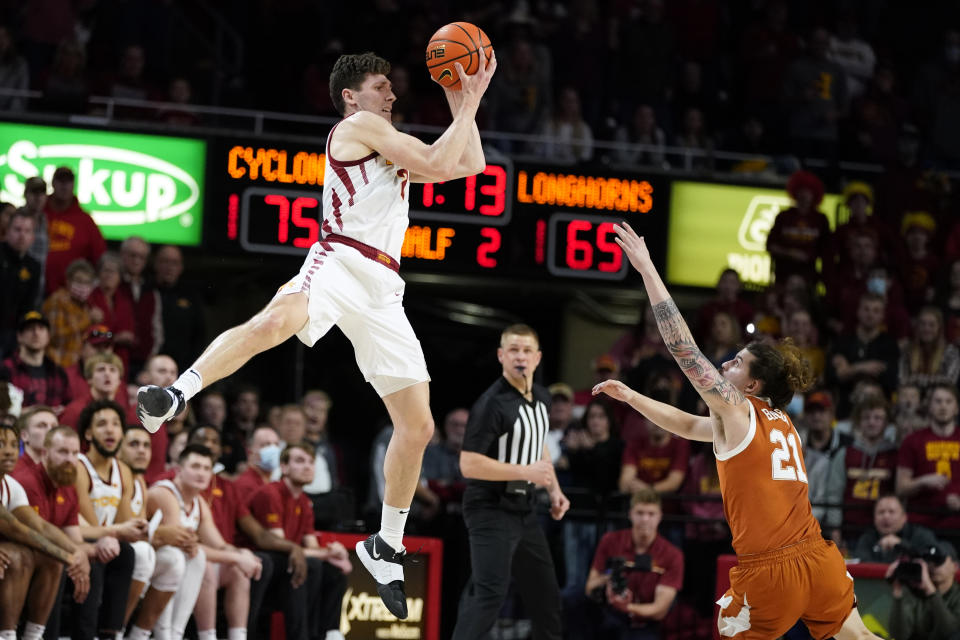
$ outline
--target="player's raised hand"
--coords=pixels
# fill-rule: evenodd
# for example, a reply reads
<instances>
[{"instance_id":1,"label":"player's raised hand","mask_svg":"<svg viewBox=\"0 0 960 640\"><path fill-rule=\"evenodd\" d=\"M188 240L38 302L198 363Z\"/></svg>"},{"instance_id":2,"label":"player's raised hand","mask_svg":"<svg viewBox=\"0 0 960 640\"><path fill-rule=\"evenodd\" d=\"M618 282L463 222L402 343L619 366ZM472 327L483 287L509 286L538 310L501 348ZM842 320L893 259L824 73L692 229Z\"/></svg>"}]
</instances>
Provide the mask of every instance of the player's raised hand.
<instances>
[{"instance_id":1,"label":"player's raised hand","mask_svg":"<svg viewBox=\"0 0 960 640\"><path fill-rule=\"evenodd\" d=\"M620 401L629 402L629 398L635 393L631 388L618 380L611 379L600 383L594 386L592 390L592 395L596 396L602 393L607 395L612 398Z\"/></svg>"},{"instance_id":2,"label":"player's raised hand","mask_svg":"<svg viewBox=\"0 0 960 640\"><path fill-rule=\"evenodd\" d=\"M485 93L496 70L497 64L495 52L491 52L489 59L484 48L480 46L478 50L479 68L473 75L467 75L462 66L459 62L455 63L455 67L460 79L461 89L465 102L474 101L478 105L481 97Z\"/></svg>"},{"instance_id":3,"label":"player's raised hand","mask_svg":"<svg viewBox=\"0 0 960 640\"><path fill-rule=\"evenodd\" d=\"M650 256L643 237L640 236L625 222L619 224L615 224L613 228L617 236L615 240L619 246L623 249L632 265L637 271L641 271L652 264Z\"/></svg>"}]
</instances>

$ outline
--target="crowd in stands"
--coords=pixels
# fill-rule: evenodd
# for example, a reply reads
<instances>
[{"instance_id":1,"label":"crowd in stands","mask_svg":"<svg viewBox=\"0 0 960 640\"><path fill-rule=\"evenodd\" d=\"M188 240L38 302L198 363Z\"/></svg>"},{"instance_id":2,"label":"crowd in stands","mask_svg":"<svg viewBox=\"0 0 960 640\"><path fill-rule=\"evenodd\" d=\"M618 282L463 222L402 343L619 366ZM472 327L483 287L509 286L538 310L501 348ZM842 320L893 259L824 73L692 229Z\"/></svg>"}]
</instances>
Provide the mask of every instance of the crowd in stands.
<instances>
[{"instance_id":1,"label":"crowd in stands","mask_svg":"<svg viewBox=\"0 0 960 640\"><path fill-rule=\"evenodd\" d=\"M104 106L87 103L92 96L166 101L165 108L119 107L113 116L188 126L211 120L188 105L208 103L336 116L326 87L329 73L338 54L372 49L393 63L392 79L398 99L392 118L398 123L445 124L449 116L441 92L431 85L422 57L431 32L448 22L465 19L484 27L495 45L500 66L480 116L482 129L550 136L542 142L504 144L505 148L575 162L599 160L658 166L689 165L664 150L670 146L708 153L716 149L755 155L839 158L894 166L921 140L923 162L956 169L960 160L960 134L951 115L959 106L952 96L960 68L960 33L956 10L943 3L920 10L897 3L844 3L767 0L729 3L718 0L638 0L595 2L588 0L500 0L460 3L384 0L347 3L206 1L243 45L243 64L233 68L209 48L218 36L211 29L204 44L188 41L206 25L192 3L29 0L0 4L0 89L41 91L41 98L0 94L0 109L72 113L103 112ZM645 147L594 150L594 140L641 144ZM754 161L732 163L746 172L760 168ZM175 31L184 42L175 47L164 36ZM706 166L700 157L691 166Z\"/></svg>"}]
</instances>

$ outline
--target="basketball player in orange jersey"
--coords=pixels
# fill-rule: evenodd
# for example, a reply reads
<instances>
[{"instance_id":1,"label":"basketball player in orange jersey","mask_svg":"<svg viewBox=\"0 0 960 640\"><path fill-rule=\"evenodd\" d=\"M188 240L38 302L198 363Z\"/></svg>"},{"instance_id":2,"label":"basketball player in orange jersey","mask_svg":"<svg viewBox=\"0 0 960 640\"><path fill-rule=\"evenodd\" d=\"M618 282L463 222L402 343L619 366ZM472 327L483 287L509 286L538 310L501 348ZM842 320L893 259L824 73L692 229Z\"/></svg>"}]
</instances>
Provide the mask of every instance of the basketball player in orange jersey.
<instances>
[{"instance_id":1,"label":"basketball player in orange jersey","mask_svg":"<svg viewBox=\"0 0 960 640\"><path fill-rule=\"evenodd\" d=\"M731 587L720 600L719 635L740 640L772 640L781 636L802 619L814 638L846 640L877 638L865 627L856 609L853 582L835 545L823 539L818 521L812 516L799 435L783 409L796 391L805 389L813 379L810 367L790 341L776 347L752 342L718 371L700 350L652 262L644 240L625 223L614 227L620 245L643 280L658 326L668 349L711 411L708 417L691 415L642 395L614 380L602 382L592 390L628 403L659 426L687 439L713 442L726 517L732 533L739 564L730 571Z\"/></svg>"},{"instance_id":2,"label":"basketball player in orange jersey","mask_svg":"<svg viewBox=\"0 0 960 640\"><path fill-rule=\"evenodd\" d=\"M322 239L313 245L298 275L281 287L266 307L247 322L220 335L171 387L143 386L138 392L138 415L151 433L180 412L202 388L236 371L252 357L296 335L310 347L336 323L352 343L361 372L383 399L395 428L383 463L386 482L380 531L356 546L361 561L378 583L378 590L389 612L401 619L408 617L403 578L404 549L402 539L406 518L418 483L423 452L435 428L429 406L428 375L422 350L401 305L405 284L398 274L398 258L408 223L409 182L432 182L456 179L480 173L486 164L474 115L498 65L492 52L488 59L481 47L479 70L469 77L457 62L462 90L445 90L453 118L451 126L431 145L396 130L391 123L391 108L396 99L388 79L389 63L371 53L340 56L330 76L331 98L344 118L328 133L323 201Z\"/></svg>"}]
</instances>

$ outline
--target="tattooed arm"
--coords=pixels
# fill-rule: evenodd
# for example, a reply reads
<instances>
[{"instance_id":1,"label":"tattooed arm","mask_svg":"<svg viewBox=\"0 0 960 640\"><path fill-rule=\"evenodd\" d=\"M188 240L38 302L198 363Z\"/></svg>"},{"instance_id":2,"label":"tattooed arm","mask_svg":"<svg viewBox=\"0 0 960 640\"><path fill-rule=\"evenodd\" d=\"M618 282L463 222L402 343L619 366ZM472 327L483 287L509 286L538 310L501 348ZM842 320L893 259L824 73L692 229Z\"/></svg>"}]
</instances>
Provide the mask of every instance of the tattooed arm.
<instances>
[{"instance_id":1,"label":"tattooed arm","mask_svg":"<svg viewBox=\"0 0 960 640\"><path fill-rule=\"evenodd\" d=\"M733 384L726 380L696 344L688 327L652 262L643 239L625 224L615 226L617 242L624 250L633 265L641 275L661 334L668 349L680 367L717 419L748 415L744 396Z\"/></svg>"}]
</instances>

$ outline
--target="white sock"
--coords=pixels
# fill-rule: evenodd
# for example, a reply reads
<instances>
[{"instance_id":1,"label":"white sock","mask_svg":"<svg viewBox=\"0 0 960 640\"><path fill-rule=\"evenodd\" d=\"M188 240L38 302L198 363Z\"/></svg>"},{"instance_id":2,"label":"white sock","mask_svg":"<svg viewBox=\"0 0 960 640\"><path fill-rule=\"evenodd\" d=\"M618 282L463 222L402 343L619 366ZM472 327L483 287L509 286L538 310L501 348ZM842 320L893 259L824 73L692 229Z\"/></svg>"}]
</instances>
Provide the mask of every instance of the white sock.
<instances>
[{"instance_id":1,"label":"white sock","mask_svg":"<svg viewBox=\"0 0 960 640\"><path fill-rule=\"evenodd\" d=\"M410 508L409 506L403 509L390 506L384 503L382 507L381 529L379 533L380 537L392 547L395 551L399 551L403 548L402 541L405 525Z\"/></svg>"},{"instance_id":2,"label":"white sock","mask_svg":"<svg viewBox=\"0 0 960 640\"><path fill-rule=\"evenodd\" d=\"M151 631L147 629L143 629L133 624L127 636L128 640L149 640Z\"/></svg>"},{"instance_id":3,"label":"white sock","mask_svg":"<svg viewBox=\"0 0 960 640\"><path fill-rule=\"evenodd\" d=\"M197 634L198 636L198 640L217 640L216 629L209 629L207 630L198 630Z\"/></svg>"},{"instance_id":4,"label":"white sock","mask_svg":"<svg viewBox=\"0 0 960 640\"><path fill-rule=\"evenodd\" d=\"M203 387L203 382L201 374L192 368L182 374L172 386L180 391L183 395L184 401L187 402L199 393Z\"/></svg>"},{"instance_id":5,"label":"white sock","mask_svg":"<svg viewBox=\"0 0 960 640\"><path fill-rule=\"evenodd\" d=\"M246 640L247 636L247 629L243 627L239 628L228 628L228 640Z\"/></svg>"},{"instance_id":6,"label":"white sock","mask_svg":"<svg viewBox=\"0 0 960 640\"><path fill-rule=\"evenodd\" d=\"M123 631L117 631L114 636L114 640L123 640Z\"/></svg>"},{"instance_id":7,"label":"white sock","mask_svg":"<svg viewBox=\"0 0 960 640\"><path fill-rule=\"evenodd\" d=\"M31 622L27 622L24 628L24 631L22 636L23 640L40 640L42 637L45 629L45 625L42 625Z\"/></svg>"},{"instance_id":8,"label":"white sock","mask_svg":"<svg viewBox=\"0 0 960 640\"><path fill-rule=\"evenodd\" d=\"M346 640L342 634L339 629L334 629L332 630L328 630L325 635L325 640Z\"/></svg>"},{"instance_id":9,"label":"white sock","mask_svg":"<svg viewBox=\"0 0 960 640\"><path fill-rule=\"evenodd\" d=\"M12 630L0 630L0 640L16 640L16 630L14 629Z\"/></svg>"}]
</instances>

